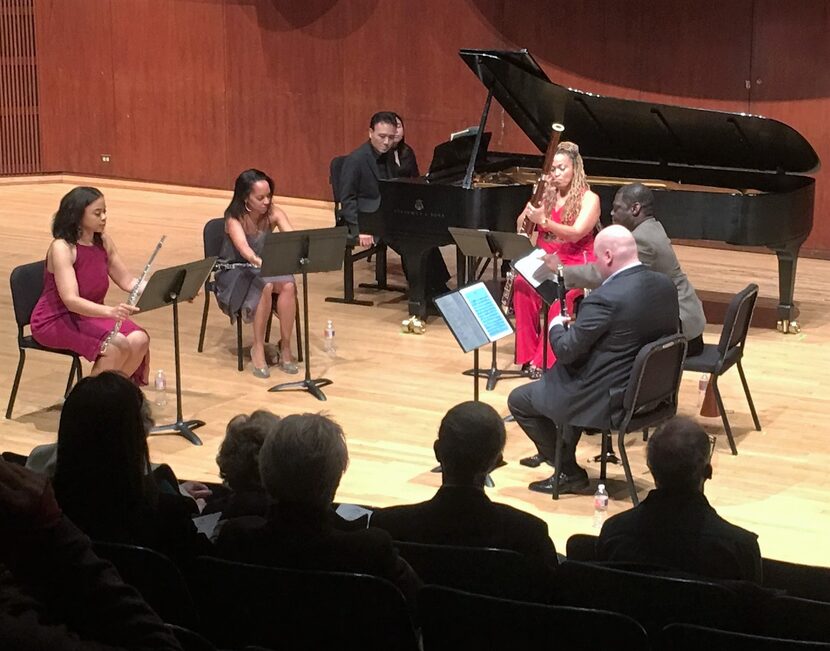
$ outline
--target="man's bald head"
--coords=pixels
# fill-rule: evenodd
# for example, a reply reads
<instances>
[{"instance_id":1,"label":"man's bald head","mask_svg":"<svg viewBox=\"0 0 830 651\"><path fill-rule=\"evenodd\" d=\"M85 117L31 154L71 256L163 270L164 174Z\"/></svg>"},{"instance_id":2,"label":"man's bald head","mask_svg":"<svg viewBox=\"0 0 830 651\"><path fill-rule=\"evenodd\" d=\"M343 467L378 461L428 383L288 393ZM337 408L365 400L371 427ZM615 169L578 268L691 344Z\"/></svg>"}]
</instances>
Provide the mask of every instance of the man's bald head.
<instances>
[{"instance_id":1,"label":"man's bald head","mask_svg":"<svg viewBox=\"0 0 830 651\"><path fill-rule=\"evenodd\" d=\"M600 231L595 240L594 247L597 269L604 280L627 265L638 262L638 254L635 240L631 232L626 228L620 225L611 225Z\"/></svg>"}]
</instances>

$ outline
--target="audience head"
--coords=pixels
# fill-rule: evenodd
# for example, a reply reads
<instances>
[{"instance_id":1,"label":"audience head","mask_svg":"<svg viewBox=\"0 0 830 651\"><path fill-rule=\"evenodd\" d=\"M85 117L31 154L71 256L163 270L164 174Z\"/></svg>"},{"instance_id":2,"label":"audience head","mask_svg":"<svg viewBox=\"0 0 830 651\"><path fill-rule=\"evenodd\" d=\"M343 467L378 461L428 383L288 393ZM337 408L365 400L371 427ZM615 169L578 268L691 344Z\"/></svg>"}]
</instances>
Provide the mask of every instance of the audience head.
<instances>
[{"instance_id":1,"label":"audience head","mask_svg":"<svg viewBox=\"0 0 830 651\"><path fill-rule=\"evenodd\" d=\"M242 172L235 180L233 196L224 214L226 218L231 217L241 220L244 215L249 213L256 217L266 214L269 210L274 192L274 183L270 176L259 170L251 168Z\"/></svg>"},{"instance_id":2,"label":"audience head","mask_svg":"<svg viewBox=\"0 0 830 651\"><path fill-rule=\"evenodd\" d=\"M259 454L266 437L274 430L279 422L279 417L266 410L257 410L249 415L241 414L230 420L226 428L226 435L220 446L216 459L220 476L233 491L261 489L261 482L259 472Z\"/></svg>"},{"instance_id":3,"label":"audience head","mask_svg":"<svg viewBox=\"0 0 830 651\"><path fill-rule=\"evenodd\" d=\"M387 152L392 148L396 134L398 118L395 113L388 111L382 111L374 114L370 121L369 136L369 140L373 148L377 153L382 154Z\"/></svg>"},{"instance_id":4,"label":"audience head","mask_svg":"<svg viewBox=\"0 0 830 651\"><path fill-rule=\"evenodd\" d=\"M505 427L501 417L491 406L481 402L467 401L452 407L442 419L434 449L436 457L441 464L445 483L472 483L483 486L486 474L492 469L503 451L506 438Z\"/></svg>"},{"instance_id":5,"label":"audience head","mask_svg":"<svg viewBox=\"0 0 830 651\"><path fill-rule=\"evenodd\" d=\"M348 452L342 428L331 419L321 414L304 413L285 416L267 436L260 452L259 463L260 474L263 486L275 501L282 504L300 505L315 510L324 510L332 503L341 478L348 465Z\"/></svg>"},{"instance_id":6,"label":"audience head","mask_svg":"<svg viewBox=\"0 0 830 651\"><path fill-rule=\"evenodd\" d=\"M638 261L638 253L634 237L628 229L620 225L612 225L601 230L595 239L594 246L594 251L596 258L596 267L604 280L624 267Z\"/></svg>"},{"instance_id":7,"label":"audience head","mask_svg":"<svg viewBox=\"0 0 830 651\"><path fill-rule=\"evenodd\" d=\"M84 228L94 232L94 242L101 243L101 233L104 229L106 218L106 207L103 195L97 188L81 186L73 189L61 198L58 210L54 215L52 227L52 234L55 239L61 239L71 244L76 244Z\"/></svg>"},{"instance_id":8,"label":"audience head","mask_svg":"<svg viewBox=\"0 0 830 651\"><path fill-rule=\"evenodd\" d=\"M657 430L648 441L647 452L647 464L654 478L657 488L673 491L702 491L704 482L712 477L712 467L710 462L711 450L709 438L703 428L692 419L685 417L674 417Z\"/></svg>"},{"instance_id":9,"label":"audience head","mask_svg":"<svg viewBox=\"0 0 830 651\"><path fill-rule=\"evenodd\" d=\"M54 483L56 494L63 510L83 528L89 519L139 504L149 496L145 477L149 467L149 455L146 437L152 425L152 419L142 393L126 376L116 372L108 371L92 377L83 378L67 397L61 412L58 433L58 453Z\"/></svg>"},{"instance_id":10,"label":"audience head","mask_svg":"<svg viewBox=\"0 0 830 651\"><path fill-rule=\"evenodd\" d=\"M618 191L613 202L611 214L613 222L633 231L640 223L654 216L654 198L652 190L640 183L633 183L622 187Z\"/></svg>"}]
</instances>

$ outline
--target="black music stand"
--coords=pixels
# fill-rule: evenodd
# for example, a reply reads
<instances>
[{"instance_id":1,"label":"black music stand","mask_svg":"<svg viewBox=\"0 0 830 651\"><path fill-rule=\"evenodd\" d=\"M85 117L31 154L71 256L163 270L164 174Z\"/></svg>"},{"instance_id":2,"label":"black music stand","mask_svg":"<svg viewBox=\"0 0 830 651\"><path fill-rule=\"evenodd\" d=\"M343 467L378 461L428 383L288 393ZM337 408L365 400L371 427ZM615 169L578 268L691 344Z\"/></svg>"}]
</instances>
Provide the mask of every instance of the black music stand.
<instances>
[{"instance_id":1,"label":"black music stand","mask_svg":"<svg viewBox=\"0 0 830 651\"><path fill-rule=\"evenodd\" d=\"M460 251L468 258L491 258L493 286L499 287L499 260L510 259L521 257L532 251L533 247L527 237L514 233L499 232L449 227L449 231ZM478 365L478 356L474 355L474 368L463 372L464 375L487 377L486 391L493 391L499 379L524 377L521 370L500 370L497 365L497 343L493 341L491 347L491 365L489 369L480 369Z\"/></svg>"},{"instance_id":2,"label":"black music stand","mask_svg":"<svg viewBox=\"0 0 830 651\"><path fill-rule=\"evenodd\" d=\"M341 227L272 233L267 236L261 255L262 260L261 275L266 276L284 275L302 273L303 285L304 353L305 376L303 380L275 385L268 390L272 392L295 390L306 390L319 400L325 401L326 397L319 388L332 384L332 380L325 378L312 379L310 371L309 320L308 293L308 273L338 271L343 265L343 254L348 231L346 226Z\"/></svg>"},{"instance_id":3,"label":"black music stand","mask_svg":"<svg viewBox=\"0 0 830 651\"><path fill-rule=\"evenodd\" d=\"M192 300L201 290L217 259L214 255L201 260L156 271L150 279L137 304L142 313L173 304L173 326L176 397L176 422L153 427L151 433L163 433L171 431L179 434L195 445L202 445L202 441L192 430L204 425L204 421L196 419L183 420L182 405L178 307L179 302Z\"/></svg>"}]
</instances>

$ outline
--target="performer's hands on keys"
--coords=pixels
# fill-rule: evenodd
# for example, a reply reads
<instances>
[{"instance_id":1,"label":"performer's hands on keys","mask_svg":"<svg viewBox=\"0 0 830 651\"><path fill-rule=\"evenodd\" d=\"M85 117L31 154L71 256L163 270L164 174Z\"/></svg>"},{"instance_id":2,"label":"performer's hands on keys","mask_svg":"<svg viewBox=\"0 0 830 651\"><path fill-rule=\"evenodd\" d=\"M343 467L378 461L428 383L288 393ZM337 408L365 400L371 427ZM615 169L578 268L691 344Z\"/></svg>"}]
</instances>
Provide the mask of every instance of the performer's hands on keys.
<instances>
[{"instance_id":1,"label":"performer's hands on keys","mask_svg":"<svg viewBox=\"0 0 830 651\"><path fill-rule=\"evenodd\" d=\"M557 272L559 267L562 263L560 259L556 253L551 253L544 256L544 262L547 268L554 272Z\"/></svg>"},{"instance_id":2,"label":"performer's hands on keys","mask_svg":"<svg viewBox=\"0 0 830 651\"><path fill-rule=\"evenodd\" d=\"M543 205L538 208L536 208L529 203L528 203L525 209L525 216L533 222L537 224L540 224L546 221L545 209Z\"/></svg>"},{"instance_id":3,"label":"performer's hands on keys","mask_svg":"<svg viewBox=\"0 0 830 651\"><path fill-rule=\"evenodd\" d=\"M359 234L359 245L362 247L370 247L374 245L374 240L372 235L368 234Z\"/></svg>"},{"instance_id":4,"label":"performer's hands on keys","mask_svg":"<svg viewBox=\"0 0 830 651\"><path fill-rule=\"evenodd\" d=\"M122 321L128 318L133 314L140 311L140 308L123 303L117 305L109 308L110 313L109 317L117 320Z\"/></svg>"}]
</instances>

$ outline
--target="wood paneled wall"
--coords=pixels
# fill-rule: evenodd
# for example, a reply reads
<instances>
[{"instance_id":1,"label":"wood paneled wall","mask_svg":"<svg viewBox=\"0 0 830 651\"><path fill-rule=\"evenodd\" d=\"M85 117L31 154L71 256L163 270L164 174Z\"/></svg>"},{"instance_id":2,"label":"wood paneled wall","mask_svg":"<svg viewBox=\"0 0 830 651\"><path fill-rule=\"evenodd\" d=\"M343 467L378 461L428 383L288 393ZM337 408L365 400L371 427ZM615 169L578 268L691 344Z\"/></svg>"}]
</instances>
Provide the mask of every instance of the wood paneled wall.
<instances>
[{"instance_id":1,"label":"wood paneled wall","mask_svg":"<svg viewBox=\"0 0 830 651\"><path fill-rule=\"evenodd\" d=\"M40 145L39 141L34 6L34 0L0 0L0 174L26 174L40 171Z\"/></svg>"},{"instance_id":2,"label":"wood paneled wall","mask_svg":"<svg viewBox=\"0 0 830 651\"><path fill-rule=\"evenodd\" d=\"M365 138L369 115L382 107L399 111L407 120L407 138L426 165L432 148L450 132L477 122L486 93L456 54L459 47L528 48L555 81L598 93L719 109L757 112L789 123L807 136L823 160L830 161L830 59L828 3L807 0L785 6L770 0L630 1L570 0L568 15L557 13L546 0L420 0L417 4L386 0L74 0L35 0L39 55L39 76L43 169L228 188L241 168L261 166L276 178L279 194L328 199L327 169L330 158L353 149ZM819 172L815 227L807 247L830 255L830 191L824 189L829 172ZM531 152L531 144L499 108L491 113L492 147Z\"/></svg>"}]
</instances>

